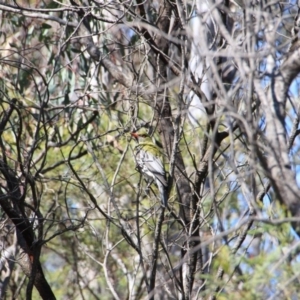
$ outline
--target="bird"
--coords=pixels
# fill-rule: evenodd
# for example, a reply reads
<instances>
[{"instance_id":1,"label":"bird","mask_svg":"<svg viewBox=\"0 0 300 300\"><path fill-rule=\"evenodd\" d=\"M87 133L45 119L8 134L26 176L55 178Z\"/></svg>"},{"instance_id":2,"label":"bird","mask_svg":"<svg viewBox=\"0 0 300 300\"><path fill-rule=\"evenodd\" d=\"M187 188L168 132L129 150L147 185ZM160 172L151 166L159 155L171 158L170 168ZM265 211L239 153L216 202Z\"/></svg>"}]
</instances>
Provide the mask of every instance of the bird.
<instances>
[{"instance_id":1,"label":"bird","mask_svg":"<svg viewBox=\"0 0 300 300\"><path fill-rule=\"evenodd\" d=\"M153 143L152 139L147 132L145 128L141 128L138 132L132 132L130 136L134 137L138 144L134 149L134 156L136 162L137 170L144 175L147 180L149 180L148 186L150 186L154 181L156 184L160 193L161 203L163 207L167 207L168 197L168 186L166 178L166 173L163 164L162 153L157 145Z\"/></svg>"}]
</instances>

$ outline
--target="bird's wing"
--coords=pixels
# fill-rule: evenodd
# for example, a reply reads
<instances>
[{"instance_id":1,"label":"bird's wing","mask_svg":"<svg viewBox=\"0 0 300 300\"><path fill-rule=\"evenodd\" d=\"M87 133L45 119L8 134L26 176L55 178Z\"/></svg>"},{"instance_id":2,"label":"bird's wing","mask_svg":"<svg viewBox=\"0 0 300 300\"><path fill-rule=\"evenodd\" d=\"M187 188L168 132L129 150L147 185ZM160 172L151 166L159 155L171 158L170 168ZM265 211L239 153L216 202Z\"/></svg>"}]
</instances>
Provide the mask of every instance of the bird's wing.
<instances>
[{"instance_id":1,"label":"bird's wing","mask_svg":"<svg viewBox=\"0 0 300 300\"><path fill-rule=\"evenodd\" d=\"M141 148L140 147L137 154L138 158L147 170L148 169L161 183L165 186L167 186L167 184L165 176L165 172L161 159L150 152L152 151L145 151L142 146Z\"/></svg>"}]
</instances>

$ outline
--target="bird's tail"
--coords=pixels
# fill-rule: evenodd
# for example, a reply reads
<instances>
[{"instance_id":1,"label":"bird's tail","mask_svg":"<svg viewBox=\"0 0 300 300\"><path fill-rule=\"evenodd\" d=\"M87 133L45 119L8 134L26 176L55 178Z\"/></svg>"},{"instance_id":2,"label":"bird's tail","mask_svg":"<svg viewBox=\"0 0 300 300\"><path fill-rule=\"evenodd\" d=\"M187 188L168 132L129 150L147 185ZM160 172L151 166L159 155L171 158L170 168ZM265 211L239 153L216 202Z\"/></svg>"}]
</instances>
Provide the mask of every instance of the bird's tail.
<instances>
[{"instance_id":1,"label":"bird's tail","mask_svg":"<svg viewBox=\"0 0 300 300\"><path fill-rule=\"evenodd\" d=\"M161 201L161 203L163 207L167 207L168 199L168 191L166 186L164 185L157 179L156 182L157 185L159 190Z\"/></svg>"}]
</instances>

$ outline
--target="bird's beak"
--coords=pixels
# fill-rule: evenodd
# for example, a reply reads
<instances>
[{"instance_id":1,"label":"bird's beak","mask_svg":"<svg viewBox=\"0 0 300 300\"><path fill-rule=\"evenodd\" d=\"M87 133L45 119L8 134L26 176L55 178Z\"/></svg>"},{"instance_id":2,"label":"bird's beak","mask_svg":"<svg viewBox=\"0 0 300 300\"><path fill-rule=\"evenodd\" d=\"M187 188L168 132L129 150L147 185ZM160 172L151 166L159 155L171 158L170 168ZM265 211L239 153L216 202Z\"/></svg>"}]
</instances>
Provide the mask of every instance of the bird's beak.
<instances>
[{"instance_id":1,"label":"bird's beak","mask_svg":"<svg viewBox=\"0 0 300 300\"><path fill-rule=\"evenodd\" d=\"M138 142L138 134L134 132L133 132L129 134L131 134L131 136L133 136Z\"/></svg>"}]
</instances>

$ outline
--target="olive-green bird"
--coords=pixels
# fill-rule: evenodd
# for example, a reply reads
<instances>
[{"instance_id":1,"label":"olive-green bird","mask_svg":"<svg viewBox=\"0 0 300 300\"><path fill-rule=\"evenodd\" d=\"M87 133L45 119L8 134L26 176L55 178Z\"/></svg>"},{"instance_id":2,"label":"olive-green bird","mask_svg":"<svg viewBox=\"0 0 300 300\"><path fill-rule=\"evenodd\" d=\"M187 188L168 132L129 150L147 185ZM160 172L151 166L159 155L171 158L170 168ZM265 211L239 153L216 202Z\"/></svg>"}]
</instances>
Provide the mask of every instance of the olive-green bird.
<instances>
[{"instance_id":1,"label":"olive-green bird","mask_svg":"<svg viewBox=\"0 0 300 300\"><path fill-rule=\"evenodd\" d=\"M153 143L152 139L144 128L143 128L136 132L131 133L138 143L134 150L135 158L138 170L148 179L150 179L150 185L154 180L159 190L162 206L166 207L168 199L167 193L168 193L166 174L163 164L162 154L159 148Z\"/></svg>"}]
</instances>

